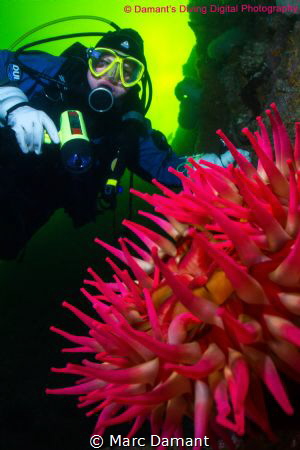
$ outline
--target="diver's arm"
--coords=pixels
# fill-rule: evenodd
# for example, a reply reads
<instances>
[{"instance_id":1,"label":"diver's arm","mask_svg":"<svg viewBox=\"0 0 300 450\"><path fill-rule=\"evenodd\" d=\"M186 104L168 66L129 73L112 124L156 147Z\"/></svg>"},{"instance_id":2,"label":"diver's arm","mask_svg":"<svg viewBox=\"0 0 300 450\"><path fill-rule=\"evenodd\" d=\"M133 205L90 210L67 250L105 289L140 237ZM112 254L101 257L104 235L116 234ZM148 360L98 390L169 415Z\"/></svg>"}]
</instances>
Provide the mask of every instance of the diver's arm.
<instances>
[{"instance_id":1,"label":"diver's arm","mask_svg":"<svg viewBox=\"0 0 300 450\"><path fill-rule=\"evenodd\" d=\"M177 168L182 162L182 159L175 154L171 149L162 133L150 131L146 136L140 137L139 142L139 147L137 153L129 165L129 169L131 170L143 179L150 182L154 178L165 185L172 187L180 187L181 183L178 177L168 171L169 167Z\"/></svg>"},{"instance_id":2,"label":"diver's arm","mask_svg":"<svg viewBox=\"0 0 300 450\"><path fill-rule=\"evenodd\" d=\"M131 169L145 180L150 181L154 178L163 184L172 187L181 186L181 182L178 177L168 171L168 167L172 167L180 172L186 173L186 164L188 164L188 158L193 158L196 162L202 159L220 166L225 167L235 162L234 158L228 150L220 155L212 153L199 154L188 156L179 156L172 150L163 134L154 130L149 130L146 136L140 139L139 151L133 167ZM250 160L250 154L247 150L237 150Z\"/></svg>"},{"instance_id":3,"label":"diver's arm","mask_svg":"<svg viewBox=\"0 0 300 450\"><path fill-rule=\"evenodd\" d=\"M14 86L2 86L0 89L0 119L2 124L10 126L15 132L17 141L23 153L34 152L37 154L41 154L41 147L44 137L44 129L47 131L51 139L55 144L59 143L59 138L57 130L53 121L43 111L37 110L28 105L28 99L22 90Z\"/></svg>"}]
</instances>

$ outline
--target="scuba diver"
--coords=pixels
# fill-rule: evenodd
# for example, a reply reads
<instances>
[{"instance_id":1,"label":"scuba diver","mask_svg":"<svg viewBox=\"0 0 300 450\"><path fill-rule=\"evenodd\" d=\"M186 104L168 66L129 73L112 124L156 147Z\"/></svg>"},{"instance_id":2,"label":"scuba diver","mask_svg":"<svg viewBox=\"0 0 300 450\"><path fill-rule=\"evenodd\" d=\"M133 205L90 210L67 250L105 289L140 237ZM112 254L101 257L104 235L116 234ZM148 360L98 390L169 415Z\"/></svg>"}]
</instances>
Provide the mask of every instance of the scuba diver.
<instances>
[{"instance_id":1,"label":"scuba diver","mask_svg":"<svg viewBox=\"0 0 300 450\"><path fill-rule=\"evenodd\" d=\"M135 30L118 28L104 34L94 48L88 48L77 42L59 56L39 51L21 51L13 52L6 50L0 51L0 238L0 259L15 259L38 228L45 224L57 209L64 208L76 227L83 225L95 219L101 208L114 207L120 179L126 167L149 183L153 178L170 187L180 186L180 180L168 171L168 167L183 168L187 157L178 157L171 149L163 134L151 128L150 121L144 118L150 103L151 83L144 54L143 40ZM201 157L217 164L226 166L233 161L229 151L220 156L209 154ZM148 101L145 95L148 84ZM70 132L63 133L67 127ZM62 114L68 112L67 118ZM60 143L60 151L56 150Z\"/></svg>"}]
</instances>

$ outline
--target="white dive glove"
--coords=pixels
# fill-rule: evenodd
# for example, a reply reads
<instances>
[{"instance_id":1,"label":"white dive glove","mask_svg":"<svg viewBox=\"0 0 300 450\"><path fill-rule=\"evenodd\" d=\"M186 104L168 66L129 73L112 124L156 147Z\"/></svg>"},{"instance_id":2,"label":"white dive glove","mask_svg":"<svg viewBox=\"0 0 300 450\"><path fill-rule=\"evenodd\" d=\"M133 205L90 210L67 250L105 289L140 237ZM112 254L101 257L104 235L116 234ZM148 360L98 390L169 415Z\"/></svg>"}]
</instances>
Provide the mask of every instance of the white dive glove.
<instances>
[{"instance_id":1,"label":"white dive glove","mask_svg":"<svg viewBox=\"0 0 300 450\"><path fill-rule=\"evenodd\" d=\"M227 150L227 151L220 155L219 159L221 160L221 164L219 165L223 165L225 167L226 167L230 164L232 164L236 162L234 158L229 150ZM249 151L237 148L238 152L244 156L248 161L251 161L251 155Z\"/></svg>"},{"instance_id":2,"label":"white dive glove","mask_svg":"<svg viewBox=\"0 0 300 450\"><path fill-rule=\"evenodd\" d=\"M25 104L29 101L23 91L18 88L10 86L0 88L0 119L14 130L17 141L23 153L34 152L37 154L41 154L41 146L44 140L44 129L46 130L53 143L58 144L60 141L56 127L53 121L49 118L47 114L42 111L33 108Z\"/></svg>"},{"instance_id":3,"label":"white dive glove","mask_svg":"<svg viewBox=\"0 0 300 450\"><path fill-rule=\"evenodd\" d=\"M218 155L211 153L204 154L203 156L197 155L191 156L197 161L198 161L202 159L204 160L220 166L226 167L230 164L236 163L235 159L234 158L229 150L226 151L220 155ZM249 162L251 159L250 152L246 150L241 149L237 149L240 154L242 154Z\"/></svg>"},{"instance_id":4,"label":"white dive glove","mask_svg":"<svg viewBox=\"0 0 300 450\"><path fill-rule=\"evenodd\" d=\"M236 162L229 150L220 155L212 153L207 153L202 155L200 154L196 154L189 157L182 157L182 162L177 168L178 171L185 172L185 164L192 165L187 162L188 158L193 158L198 164L200 160L204 160L211 163L215 164L219 166L226 167L230 164L232 164ZM239 153L240 153L249 161L251 161L251 155L249 151L241 149L237 149ZM206 167L205 164L201 164L202 167Z\"/></svg>"}]
</instances>

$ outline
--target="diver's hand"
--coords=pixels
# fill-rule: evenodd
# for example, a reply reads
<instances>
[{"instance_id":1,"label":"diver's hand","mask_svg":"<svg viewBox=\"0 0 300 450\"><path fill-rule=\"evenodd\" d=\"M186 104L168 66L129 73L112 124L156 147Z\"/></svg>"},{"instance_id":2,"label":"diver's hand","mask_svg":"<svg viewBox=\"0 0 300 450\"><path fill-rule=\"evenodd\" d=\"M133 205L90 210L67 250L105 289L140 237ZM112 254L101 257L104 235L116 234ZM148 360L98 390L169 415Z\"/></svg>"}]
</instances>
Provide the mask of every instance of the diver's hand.
<instances>
[{"instance_id":1,"label":"diver's hand","mask_svg":"<svg viewBox=\"0 0 300 450\"><path fill-rule=\"evenodd\" d=\"M202 160L221 166L222 166L222 162L220 158L221 157L214 153L205 153L207 154L199 155L193 155L192 158L196 160L197 162L201 162L199 161Z\"/></svg>"},{"instance_id":2,"label":"diver's hand","mask_svg":"<svg viewBox=\"0 0 300 450\"><path fill-rule=\"evenodd\" d=\"M222 166L226 167L230 164L234 164L236 162L234 158L229 150L228 150L221 155L220 156L221 164L219 165L224 165ZM237 149L239 153L243 155L248 161L251 161L251 155L249 151L241 149Z\"/></svg>"},{"instance_id":3,"label":"diver's hand","mask_svg":"<svg viewBox=\"0 0 300 450\"><path fill-rule=\"evenodd\" d=\"M44 140L44 129L46 130L52 142L56 144L60 143L58 132L54 123L47 114L41 111L26 105L17 108L8 114L7 119L7 125L11 127L15 132L17 141L23 153L34 152L37 154L41 154L41 146Z\"/></svg>"},{"instance_id":4,"label":"diver's hand","mask_svg":"<svg viewBox=\"0 0 300 450\"><path fill-rule=\"evenodd\" d=\"M227 167L231 164L235 164L236 162L234 158L229 150L228 150L223 153L219 155L213 153L209 153L199 156L201 155L193 155L192 157L197 161L201 160L201 159L220 166ZM248 161L251 161L251 155L249 151L241 149L237 149L239 153L243 155ZM200 165L205 166L205 163Z\"/></svg>"},{"instance_id":5,"label":"diver's hand","mask_svg":"<svg viewBox=\"0 0 300 450\"><path fill-rule=\"evenodd\" d=\"M14 86L0 86L0 126L9 125L15 132L17 141L23 153L34 152L37 154L41 153L41 145L44 139L44 128L48 133L51 140L55 143L59 143L59 138L57 130L52 120L43 112L35 109L27 105L28 99L24 92L20 89Z\"/></svg>"},{"instance_id":6,"label":"diver's hand","mask_svg":"<svg viewBox=\"0 0 300 450\"><path fill-rule=\"evenodd\" d=\"M219 166L226 167L231 164L235 164L236 162L229 149L222 154L218 155L214 153L198 154L192 155L191 158L198 162L202 167L206 167L204 160ZM185 165L192 165L188 161L188 157L181 157L181 164L176 169L181 172L185 172ZM239 153L241 153L247 160L251 162L251 154L249 151L241 149L237 149ZM203 162L201 163L201 159Z\"/></svg>"}]
</instances>

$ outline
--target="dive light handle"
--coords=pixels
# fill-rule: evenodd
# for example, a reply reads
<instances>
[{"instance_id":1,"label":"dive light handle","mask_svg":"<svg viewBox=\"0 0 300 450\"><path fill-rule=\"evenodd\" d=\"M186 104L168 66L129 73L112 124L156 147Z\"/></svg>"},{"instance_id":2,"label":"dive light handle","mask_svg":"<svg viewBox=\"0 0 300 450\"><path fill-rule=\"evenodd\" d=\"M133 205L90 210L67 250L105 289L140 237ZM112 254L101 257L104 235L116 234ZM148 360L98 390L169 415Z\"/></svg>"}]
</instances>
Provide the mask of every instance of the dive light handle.
<instances>
[{"instance_id":1,"label":"dive light handle","mask_svg":"<svg viewBox=\"0 0 300 450\"><path fill-rule=\"evenodd\" d=\"M81 112L76 110L67 110L62 113L60 119L60 129L59 133L60 141L60 147L61 159L63 164L67 170L75 174L83 173L87 171L91 168L93 160L91 145L87 133L83 117ZM44 143L51 143L49 136L45 133Z\"/></svg>"}]
</instances>

